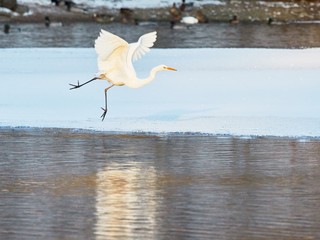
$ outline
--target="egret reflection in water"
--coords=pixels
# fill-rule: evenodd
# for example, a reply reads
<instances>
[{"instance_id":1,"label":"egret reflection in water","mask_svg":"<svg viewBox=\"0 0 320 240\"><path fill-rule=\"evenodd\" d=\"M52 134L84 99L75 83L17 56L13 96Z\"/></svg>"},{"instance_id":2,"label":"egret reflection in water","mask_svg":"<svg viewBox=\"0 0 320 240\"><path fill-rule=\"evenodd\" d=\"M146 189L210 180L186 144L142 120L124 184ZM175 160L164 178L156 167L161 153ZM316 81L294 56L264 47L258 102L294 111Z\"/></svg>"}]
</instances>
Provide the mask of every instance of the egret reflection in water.
<instances>
[{"instance_id":1,"label":"egret reflection in water","mask_svg":"<svg viewBox=\"0 0 320 240\"><path fill-rule=\"evenodd\" d=\"M141 162L129 162L120 163L112 163L97 173L96 200L96 210L97 220L95 228L95 233L98 239L119 239L119 237L130 237L134 236L137 238L142 237L150 239L156 227L156 216L158 200L156 199L157 183L157 176L154 168L146 166ZM141 231L144 228L149 231ZM138 228L140 231L136 231Z\"/></svg>"}]
</instances>

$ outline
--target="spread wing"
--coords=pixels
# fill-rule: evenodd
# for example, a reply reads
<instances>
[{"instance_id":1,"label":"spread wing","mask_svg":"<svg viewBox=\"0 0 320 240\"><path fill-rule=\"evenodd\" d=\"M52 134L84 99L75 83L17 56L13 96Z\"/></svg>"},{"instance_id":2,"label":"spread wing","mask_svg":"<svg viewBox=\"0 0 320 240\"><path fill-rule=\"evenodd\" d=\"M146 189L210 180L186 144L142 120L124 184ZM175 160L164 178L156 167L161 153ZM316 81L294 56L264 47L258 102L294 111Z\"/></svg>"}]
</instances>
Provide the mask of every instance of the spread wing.
<instances>
[{"instance_id":1,"label":"spread wing","mask_svg":"<svg viewBox=\"0 0 320 240\"><path fill-rule=\"evenodd\" d=\"M101 29L100 35L99 36L95 41L95 49L98 55L98 58L103 61L103 60L107 60L109 57L117 48L122 47L126 47L129 45L126 41L119 37L107 31Z\"/></svg>"},{"instance_id":2,"label":"spread wing","mask_svg":"<svg viewBox=\"0 0 320 240\"><path fill-rule=\"evenodd\" d=\"M130 44L130 49L132 46L133 51L132 56L132 60L135 61L141 58L145 53L149 52L151 47L153 46L155 41L156 41L157 36L157 32L153 32L142 35L139 39L137 43Z\"/></svg>"}]
</instances>

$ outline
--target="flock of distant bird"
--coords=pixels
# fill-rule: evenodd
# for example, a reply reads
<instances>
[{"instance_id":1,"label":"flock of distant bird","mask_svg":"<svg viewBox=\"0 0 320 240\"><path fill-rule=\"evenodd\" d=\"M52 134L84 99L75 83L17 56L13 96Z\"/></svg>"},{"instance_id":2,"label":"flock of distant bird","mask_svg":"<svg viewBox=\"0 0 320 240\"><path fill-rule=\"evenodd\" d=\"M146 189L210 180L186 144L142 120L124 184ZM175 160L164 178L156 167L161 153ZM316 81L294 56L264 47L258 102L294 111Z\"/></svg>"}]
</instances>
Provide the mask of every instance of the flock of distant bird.
<instances>
[{"instance_id":1,"label":"flock of distant bird","mask_svg":"<svg viewBox=\"0 0 320 240\"><path fill-rule=\"evenodd\" d=\"M182 1L178 8L175 2L170 9L171 20L170 21L170 29L188 29L190 25L193 25L199 23L208 23L208 18L199 10L195 13L196 17L189 14L192 10L193 6L193 2L186 3L185 0ZM120 10L121 22L126 23L132 22L137 25L157 25L157 22L141 22L136 19L132 19L133 10L126 8L121 8ZM68 11L70 11L72 6L74 8L76 4L72 1L68 0L51 0L52 3L58 6L62 3L66 6ZM44 20L45 26L50 27L59 27L63 26L63 22L52 21L49 16L45 16ZM115 17L106 16L99 14L94 14L93 16L98 22L113 21ZM230 24L239 24L239 19L235 14L229 21ZM3 32L8 34L12 29L9 23L4 24ZM278 25L282 22L276 22L273 18L269 18L266 22L270 25Z\"/></svg>"}]
</instances>

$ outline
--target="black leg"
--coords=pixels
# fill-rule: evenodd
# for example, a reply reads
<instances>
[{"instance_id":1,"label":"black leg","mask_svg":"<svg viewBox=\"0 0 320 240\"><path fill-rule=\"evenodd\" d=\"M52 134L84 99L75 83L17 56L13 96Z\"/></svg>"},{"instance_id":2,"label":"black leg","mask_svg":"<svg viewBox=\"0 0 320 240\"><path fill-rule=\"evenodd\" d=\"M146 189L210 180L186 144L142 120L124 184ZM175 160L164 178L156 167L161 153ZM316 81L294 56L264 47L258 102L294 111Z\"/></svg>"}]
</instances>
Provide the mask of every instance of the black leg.
<instances>
[{"instance_id":1,"label":"black leg","mask_svg":"<svg viewBox=\"0 0 320 240\"><path fill-rule=\"evenodd\" d=\"M102 120L102 122L105 118L107 111L107 92L110 88L114 86L115 85L112 85L110 86L104 90L105 92L105 108L100 108L104 111L103 114L101 116Z\"/></svg>"},{"instance_id":2,"label":"black leg","mask_svg":"<svg viewBox=\"0 0 320 240\"><path fill-rule=\"evenodd\" d=\"M82 87L83 86L97 79L100 79L97 77L95 77L90 80L82 84L79 84L79 80L77 84L78 85L72 84L68 84L73 87L69 89L71 90Z\"/></svg>"}]
</instances>

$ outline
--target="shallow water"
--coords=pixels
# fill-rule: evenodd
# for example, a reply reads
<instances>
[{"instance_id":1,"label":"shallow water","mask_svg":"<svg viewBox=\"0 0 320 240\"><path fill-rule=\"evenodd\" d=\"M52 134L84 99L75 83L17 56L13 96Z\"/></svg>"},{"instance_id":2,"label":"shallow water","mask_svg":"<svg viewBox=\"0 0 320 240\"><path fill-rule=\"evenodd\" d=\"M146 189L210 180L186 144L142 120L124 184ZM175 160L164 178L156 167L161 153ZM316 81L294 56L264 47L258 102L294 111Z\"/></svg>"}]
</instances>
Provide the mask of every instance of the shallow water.
<instances>
[{"instance_id":1,"label":"shallow water","mask_svg":"<svg viewBox=\"0 0 320 240\"><path fill-rule=\"evenodd\" d=\"M96 38L101 28L112 32L124 38L129 42L135 42L142 34L156 30L158 31L158 38L155 47L162 48L186 48L213 47L217 48L228 47L240 47L288 48L320 47L320 31L319 24L315 23L296 24L268 25L265 23L243 23L236 25L231 25L223 23L198 24L186 29L171 30L168 23L160 23L156 25L152 24L139 26L127 24L114 23L110 24L94 23L67 23L62 27L52 27L48 28L43 24L37 24L12 24L11 31L8 35L0 31L0 48L33 47L93 47Z\"/></svg>"},{"instance_id":2,"label":"shallow water","mask_svg":"<svg viewBox=\"0 0 320 240\"><path fill-rule=\"evenodd\" d=\"M254 138L170 135L118 135L55 129L0 129L0 239L278 239L320 239L320 234L320 141L316 139Z\"/></svg>"}]
</instances>

